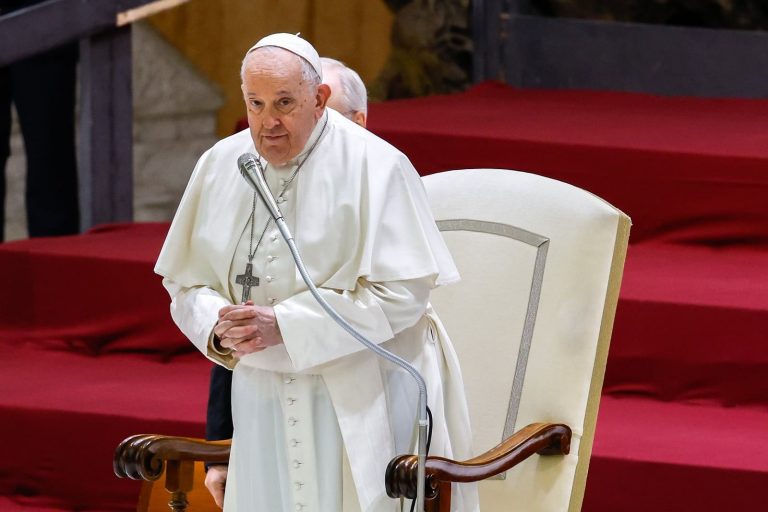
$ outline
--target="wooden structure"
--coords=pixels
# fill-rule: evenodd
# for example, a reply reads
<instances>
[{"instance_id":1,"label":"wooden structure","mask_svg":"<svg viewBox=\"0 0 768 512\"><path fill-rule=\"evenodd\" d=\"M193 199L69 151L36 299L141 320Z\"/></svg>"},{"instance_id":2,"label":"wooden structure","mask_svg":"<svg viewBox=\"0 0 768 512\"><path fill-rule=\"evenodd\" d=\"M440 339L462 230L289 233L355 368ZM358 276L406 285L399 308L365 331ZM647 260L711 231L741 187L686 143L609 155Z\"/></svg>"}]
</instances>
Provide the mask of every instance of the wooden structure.
<instances>
[{"instance_id":1,"label":"wooden structure","mask_svg":"<svg viewBox=\"0 0 768 512\"><path fill-rule=\"evenodd\" d=\"M152 435L135 435L122 442L115 453L114 466L115 475L145 481L139 501L138 512L164 509L158 506L159 501L151 483L164 476L164 488L171 495L167 504L173 512L194 512L204 510L196 506L188 509L188 498L196 484L200 494L204 493L200 500L209 509L212 501L201 485L203 478L201 461L212 462L225 462L229 461L230 442L209 442L198 439Z\"/></svg>"},{"instance_id":2,"label":"wooden structure","mask_svg":"<svg viewBox=\"0 0 768 512\"><path fill-rule=\"evenodd\" d=\"M79 169L81 225L83 230L102 223L133 220L133 191L131 51L131 23L156 12L181 4L188 0L107 0L92 2L77 0L50 0L0 16L0 67L71 42L80 41L80 108L79 127L80 133L78 165Z\"/></svg>"},{"instance_id":3,"label":"wooden structure","mask_svg":"<svg viewBox=\"0 0 768 512\"><path fill-rule=\"evenodd\" d=\"M474 448L486 452L463 463L429 456L426 466L427 488L431 491L426 510L437 512L449 510L452 482L477 482L496 475L496 480L481 483L481 504L485 512L509 510L509 503L525 503L527 512L580 511L586 480L606 360L628 238L629 218L594 195L561 182L525 173L503 170L476 169L439 173L424 178L432 210L464 281L434 290L430 299L451 335L461 365L472 423ZM113 466L118 476L147 480L158 480L165 464L174 510L185 510L181 493L190 487L192 460L220 461L227 458L221 445L163 436L147 435L128 438L117 449ZM390 498L414 498L416 486L415 456L403 455L390 462L385 485Z\"/></svg>"},{"instance_id":4,"label":"wooden structure","mask_svg":"<svg viewBox=\"0 0 768 512\"><path fill-rule=\"evenodd\" d=\"M201 462L225 462L229 459L230 442L209 442L199 439L152 435L137 435L124 440L115 452L114 471L118 477L144 480L137 511L144 512L165 510L165 504L174 512L196 512L213 511L212 500L203 486L204 475ZM569 453L571 432L566 425L534 424L527 427L486 453L466 462L456 462L434 457L429 459L427 466L427 496L426 511L431 512L450 512L450 482L474 482L491 477L509 469L532 455L561 455ZM404 455L392 460L387 470L387 493L394 497L415 498L416 456ZM155 482L162 483L162 488L167 491L165 500L159 496L161 490ZM191 502L193 493L198 500Z\"/></svg>"},{"instance_id":5,"label":"wooden structure","mask_svg":"<svg viewBox=\"0 0 768 512\"><path fill-rule=\"evenodd\" d=\"M572 432L568 426L560 424L538 423L529 425L514 434L497 446L483 454L466 461L455 461L439 457L429 457L426 464L426 512L451 512L451 483L461 483L476 482L494 477L512 468L535 454L544 455L569 455ZM386 472L386 489L389 496L395 498L401 497L414 499L416 495L417 467L417 455L401 455L391 461Z\"/></svg>"},{"instance_id":6,"label":"wooden structure","mask_svg":"<svg viewBox=\"0 0 768 512\"><path fill-rule=\"evenodd\" d=\"M475 81L498 79L515 86L537 88L602 89L686 96L768 98L768 33L762 31L728 30L543 17L533 14L529 0L485 0L473 2L473 32L475 36L474 71Z\"/></svg>"}]
</instances>

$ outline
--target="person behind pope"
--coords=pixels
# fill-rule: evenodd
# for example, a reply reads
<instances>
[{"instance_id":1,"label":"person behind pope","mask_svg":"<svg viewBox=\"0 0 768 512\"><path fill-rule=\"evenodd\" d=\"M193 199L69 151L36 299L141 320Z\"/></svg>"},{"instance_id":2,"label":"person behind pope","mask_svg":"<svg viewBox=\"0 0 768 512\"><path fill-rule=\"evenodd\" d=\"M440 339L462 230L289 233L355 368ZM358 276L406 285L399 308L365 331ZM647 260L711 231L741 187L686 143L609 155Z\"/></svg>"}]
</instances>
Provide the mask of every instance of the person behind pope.
<instances>
[{"instance_id":1,"label":"person behind pope","mask_svg":"<svg viewBox=\"0 0 768 512\"><path fill-rule=\"evenodd\" d=\"M326 105L362 127L366 127L367 117L367 91L364 83L357 73L340 61L326 57L320 57L323 82L330 87L331 93ZM231 407L231 392L232 372L226 367L214 364L211 373L207 409L206 440L230 440L233 434ZM221 464L206 464L205 484L218 506L222 508L228 470L227 463Z\"/></svg>"},{"instance_id":2,"label":"person behind pope","mask_svg":"<svg viewBox=\"0 0 768 512\"><path fill-rule=\"evenodd\" d=\"M363 127L367 126L367 91L365 85L357 72L346 66L343 62L327 57L321 57L321 67L323 75L323 82L329 86L331 93L327 105L355 123Z\"/></svg>"},{"instance_id":3,"label":"person behind pope","mask_svg":"<svg viewBox=\"0 0 768 512\"><path fill-rule=\"evenodd\" d=\"M265 176L300 250L309 273L326 300L361 333L414 364L427 381L433 428L430 454L461 459L471 457L468 414L456 355L440 322L429 305L430 289L459 280L458 273L431 215L421 181L407 158L393 147L326 106L331 89L323 83L318 53L307 41L289 34L273 34L262 39L247 52L242 65L242 88L250 128L218 142L202 156L194 170L155 267L171 297L171 314L181 331L210 359L233 369L232 408L234 429L224 511L395 511L401 503L386 496L384 472L392 456L413 450L416 388L408 376L363 347L323 312L297 273L290 253L266 209L239 174L237 157L254 152L265 167ZM479 510L474 485L454 486L452 510L467 512Z\"/></svg>"}]
</instances>

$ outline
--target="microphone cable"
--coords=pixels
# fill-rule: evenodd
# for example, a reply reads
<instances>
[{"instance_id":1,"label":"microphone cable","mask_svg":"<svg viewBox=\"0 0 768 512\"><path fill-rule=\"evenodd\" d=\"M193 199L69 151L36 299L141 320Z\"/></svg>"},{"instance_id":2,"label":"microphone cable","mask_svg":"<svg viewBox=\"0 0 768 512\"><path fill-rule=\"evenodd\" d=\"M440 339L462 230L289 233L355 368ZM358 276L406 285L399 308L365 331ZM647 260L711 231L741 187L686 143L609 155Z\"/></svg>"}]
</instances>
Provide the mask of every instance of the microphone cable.
<instances>
[{"instance_id":1,"label":"microphone cable","mask_svg":"<svg viewBox=\"0 0 768 512\"><path fill-rule=\"evenodd\" d=\"M359 333L352 325L339 315L320 293L311 278L304 264L295 241L271 192L264 176L264 171L259 160L253 154L245 153L238 158L238 166L241 174L256 191L269 211L278 229L286 242L295 262L296 267L310 292L318 303L335 322L360 343L379 356L402 368L413 377L419 390L417 487L416 500L423 507L425 478L424 465L431 435L431 414L427 405L427 388L425 380L416 368L399 356L386 350Z\"/></svg>"},{"instance_id":2,"label":"microphone cable","mask_svg":"<svg viewBox=\"0 0 768 512\"><path fill-rule=\"evenodd\" d=\"M431 442L433 425L433 418L431 410L428 405L426 407L428 419L428 431L426 444L426 448L425 459L429 454ZM415 505L417 500L414 497L411 502L410 512L414 512Z\"/></svg>"}]
</instances>

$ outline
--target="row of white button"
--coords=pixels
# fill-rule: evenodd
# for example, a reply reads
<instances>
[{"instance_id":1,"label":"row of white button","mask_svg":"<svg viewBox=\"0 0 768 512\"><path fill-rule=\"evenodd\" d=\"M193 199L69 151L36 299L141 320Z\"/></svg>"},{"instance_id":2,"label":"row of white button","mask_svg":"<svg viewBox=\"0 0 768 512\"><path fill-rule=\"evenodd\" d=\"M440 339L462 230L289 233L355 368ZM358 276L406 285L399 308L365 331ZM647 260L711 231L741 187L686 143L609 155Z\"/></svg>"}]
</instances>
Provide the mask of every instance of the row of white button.
<instances>
[{"instance_id":1,"label":"row of white button","mask_svg":"<svg viewBox=\"0 0 768 512\"><path fill-rule=\"evenodd\" d=\"M266 260L270 263L279 258L273 255L268 255ZM277 299L273 297L268 297L268 304L273 305L276 303ZM268 282L272 282L275 278L271 276L266 276L265 279ZM279 241L278 235L274 234L272 237L273 242Z\"/></svg>"},{"instance_id":2,"label":"row of white button","mask_svg":"<svg viewBox=\"0 0 768 512\"><path fill-rule=\"evenodd\" d=\"M286 385L292 384L296 379L290 376L284 376L283 381ZM301 491L304 484L303 482L296 480L294 484L296 491ZM294 459L291 463L295 469L299 469L302 465L301 461ZM295 448L300 444L299 440L292 438L289 442L290 446ZM288 424L291 426L295 426L298 420L292 416L288 418ZM304 510L307 506L302 503L297 503L294 508L298 511ZM289 406L293 405L296 401L296 398L289 397L285 400Z\"/></svg>"}]
</instances>

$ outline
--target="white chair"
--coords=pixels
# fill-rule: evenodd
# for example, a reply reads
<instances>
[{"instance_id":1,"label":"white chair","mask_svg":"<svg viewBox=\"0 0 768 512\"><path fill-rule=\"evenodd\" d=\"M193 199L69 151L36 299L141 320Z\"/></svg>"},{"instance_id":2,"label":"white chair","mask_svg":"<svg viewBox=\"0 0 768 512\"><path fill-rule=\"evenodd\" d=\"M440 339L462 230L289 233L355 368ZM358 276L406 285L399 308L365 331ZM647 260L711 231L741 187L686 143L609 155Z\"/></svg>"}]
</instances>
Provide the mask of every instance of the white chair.
<instances>
[{"instance_id":1,"label":"white chair","mask_svg":"<svg viewBox=\"0 0 768 512\"><path fill-rule=\"evenodd\" d=\"M475 481L507 468L506 473L480 483L481 509L485 512L519 510L527 512L579 511L582 503L607 355L631 223L626 215L594 195L564 183L528 173L494 169L474 169L437 173L424 178L432 210L461 274L462 282L433 291L432 304L444 323L459 356L468 399L476 453L493 448L528 424L545 423L521 432L492 451L461 465L435 459L426 464L432 487L438 487L438 481ZM387 486L392 495L412 494L415 484L414 466L411 456L404 456L390 463ZM569 454L558 457L527 457L536 452L555 453L568 450ZM567 435L560 428L549 424L566 424L572 431L569 451ZM432 504L433 510L449 510L444 504Z\"/></svg>"}]
</instances>

